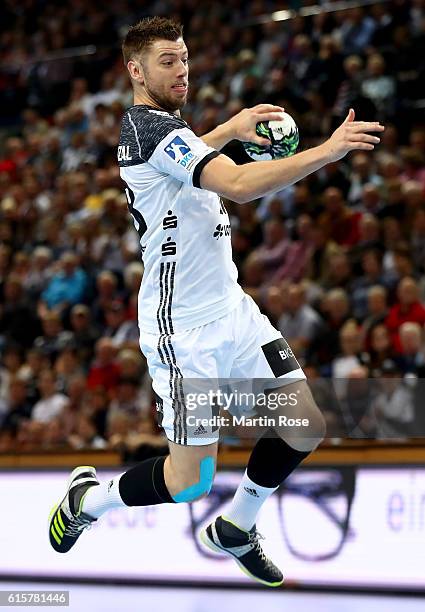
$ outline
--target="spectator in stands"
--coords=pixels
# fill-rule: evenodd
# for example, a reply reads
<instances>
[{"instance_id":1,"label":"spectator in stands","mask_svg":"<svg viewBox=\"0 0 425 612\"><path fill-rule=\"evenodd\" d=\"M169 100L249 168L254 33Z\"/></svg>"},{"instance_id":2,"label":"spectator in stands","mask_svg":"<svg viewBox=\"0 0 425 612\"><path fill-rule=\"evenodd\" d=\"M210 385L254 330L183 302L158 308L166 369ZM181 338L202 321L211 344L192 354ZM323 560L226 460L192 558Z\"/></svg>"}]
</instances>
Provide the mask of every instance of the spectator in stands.
<instances>
[{"instance_id":1,"label":"spectator in stands","mask_svg":"<svg viewBox=\"0 0 425 612\"><path fill-rule=\"evenodd\" d=\"M279 326L279 321L287 307L287 291L286 291L288 283L284 282L281 287L273 285L267 288L268 289L264 292L263 305L267 315L275 327ZM285 291L283 288L284 285Z\"/></svg>"},{"instance_id":2,"label":"spectator in stands","mask_svg":"<svg viewBox=\"0 0 425 612\"><path fill-rule=\"evenodd\" d=\"M288 237L284 222L278 218L273 218L266 222L264 228L264 243L252 252L255 257L257 262L264 269L264 279L266 282L271 280L276 272L280 264L285 258L289 249L291 242Z\"/></svg>"},{"instance_id":3,"label":"spectator in stands","mask_svg":"<svg viewBox=\"0 0 425 612\"><path fill-rule=\"evenodd\" d=\"M329 290L335 288L342 288L346 290L350 290L352 279L352 271L350 261L348 256L344 251L340 250L330 255L327 264L327 273L322 283L324 289Z\"/></svg>"},{"instance_id":4,"label":"spectator in stands","mask_svg":"<svg viewBox=\"0 0 425 612\"><path fill-rule=\"evenodd\" d=\"M98 386L90 390L89 390L85 397L84 402L83 411L89 415L96 427L96 431L102 438L106 439L106 431L108 414L110 402L109 394L106 389L100 386Z\"/></svg>"},{"instance_id":5,"label":"spectator in stands","mask_svg":"<svg viewBox=\"0 0 425 612\"><path fill-rule=\"evenodd\" d=\"M394 111L395 96L396 92L395 81L393 77L385 74L386 67L384 58L381 54L375 53L369 56L367 64L365 77L363 81L361 90L364 96L370 99L378 110L380 119L383 120L387 117L392 115Z\"/></svg>"},{"instance_id":6,"label":"spectator in stands","mask_svg":"<svg viewBox=\"0 0 425 612\"><path fill-rule=\"evenodd\" d=\"M109 337L117 348L124 348L130 346L139 347L139 332L137 322L133 320L126 320L125 306L122 301L114 300L107 308L105 312L106 326L103 333L104 337Z\"/></svg>"},{"instance_id":7,"label":"spectator in stands","mask_svg":"<svg viewBox=\"0 0 425 612\"><path fill-rule=\"evenodd\" d=\"M115 396L111 402L108 414L108 419L111 419L115 413L124 413L131 417L135 424L146 414L149 412L149 406L143 406L143 401L140 395L140 380L130 377L120 377L116 390Z\"/></svg>"},{"instance_id":8,"label":"spectator in stands","mask_svg":"<svg viewBox=\"0 0 425 612\"><path fill-rule=\"evenodd\" d=\"M343 382L345 386L343 397L341 397L339 404L342 412L346 434L351 438L369 439L375 437L376 433L376 422L371 414L372 410L371 406L375 395L374 382L369 377L369 373L367 367L362 365L358 365L351 369L347 377Z\"/></svg>"},{"instance_id":9,"label":"spectator in stands","mask_svg":"<svg viewBox=\"0 0 425 612\"><path fill-rule=\"evenodd\" d=\"M41 321L43 334L35 339L33 347L41 351L52 360L54 360L61 349L74 340L71 332L63 329L63 325L60 315L55 311L47 311L42 316Z\"/></svg>"},{"instance_id":10,"label":"spectator in stands","mask_svg":"<svg viewBox=\"0 0 425 612\"><path fill-rule=\"evenodd\" d=\"M64 346L58 355L53 365L53 367L57 377L57 389L68 395L68 387L72 378L78 375L82 375L84 371L77 352L73 339L71 342Z\"/></svg>"},{"instance_id":11,"label":"spectator in stands","mask_svg":"<svg viewBox=\"0 0 425 612\"><path fill-rule=\"evenodd\" d=\"M51 264L52 262L52 253L50 249L44 246L40 246L35 248L31 261L31 268L26 280L24 282L24 287L29 293L32 300L38 300L41 294L45 289L51 278L52 274Z\"/></svg>"},{"instance_id":12,"label":"spectator in stands","mask_svg":"<svg viewBox=\"0 0 425 612\"><path fill-rule=\"evenodd\" d=\"M322 284L328 271L328 266L329 258L335 253L339 252L340 248L335 241L327 239L324 228L320 227L316 224L312 230L313 251L310 263L309 278L316 279L319 284Z\"/></svg>"},{"instance_id":13,"label":"spectator in stands","mask_svg":"<svg viewBox=\"0 0 425 612\"><path fill-rule=\"evenodd\" d=\"M345 397L346 387L346 380L353 369L361 365L363 361L361 354L362 350L362 340L359 328L355 321L349 320L340 328L339 335L339 342L341 349L341 353L335 357L332 362L332 377L334 380L334 388L338 398Z\"/></svg>"},{"instance_id":14,"label":"spectator in stands","mask_svg":"<svg viewBox=\"0 0 425 612\"><path fill-rule=\"evenodd\" d=\"M420 372L424 370L425 363L425 359L423 331L420 325L414 322L405 322L400 326L399 333L401 351L395 360L402 374L412 374L416 375Z\"/></svg>"},{"instance_id":15,"label":"spectator in stands","mask_svg":"<svg viewBox=\"0 0 425 612\"><path fill-rule=\"evenodd\" d=\"M350 205L354 205L359 204L362 199L363 194L363 190L366 185L373 185L378 188L382 185L383 182L381 177L376 172L371 164L370 158L366 154L359 152L352 157L352 166L351 183L347 199Z\"/></svg>"},{"instance_id":16,"label":"spectator in stands","mask_svg":"<svg viewBox=\"0 0 425 612\"><path fill-rule=\"evenodd\" d=\"M359 239L356 245L350 250L353 258L357 252L360 256L366 250L373 249L382 250L382 243L380 238L381 228L378 218L369 212L362 214L362 215L359 221Z\"/></svg>"},{"instance_id":17,"label":"spectator in stands","mask_svg":"<svg viewBox=\"0 0 425 612\"><path fill-rule=\"evenodd\" d=\"M105 325L105 312L107 307L115 300L120 298L118 291L118 283L116 275L106 269L99 274L96 280L96 296L91 308L93 319L96 325L103 326Z\"/></svg>"},{"instance_id":18,"label":"spectator in stands","mask_svg":"<svg viewBox=\"0 0 425 612\"><path fill-rule=\"evenodd\" d=\"M117 360L119 364L121 375L124 378L133 378L141 381L143 376L144 371L146 368L146 362L140 351L136 349L127 348L121 350L118 354Z\"/></svg>"},{"instance_id":19,"label":"spectator in stands","mask_svg":"<svg viewBox=\"0 0 425 612\"><path fill-rule=\"evenodd\" d=\"M38 386L40 393L40 398L33 407L32 416L32 420L41 423L46 423L58 416L63 412L69 401L67 397L63 394L58 392L56 387L57 381L54 373L51 369L41 371L39 378Z\"/></svg>"},{"instance_id":20,"label":"spectator in stands","mask_svg":"<svg viewBox=\"0 0 425 612\"><path fill-rule=\"evenodd\" d=\"M261 245L263 241L263 228L260 222L258 212L255 207L255 206L248 204L248 206L240 207L237 211L237 216L231 215L232 229L233 231L233 225L236 225L237 229L249 237L249 239L251 250ZM281 214L279 209L274 216L278 219Z\"/></svg>"},{"instance_id":21,"label":"spectator in stands","mask_svg":"<svg viewBox=\"0 0 425 612\"><path fill-rule=\"evenodd\" d=\"M411 244L412 248L412 259L415 265L416 271L423 276L425 272L425 208L423 207L416 211L413 217L412 224Z\"/></svg>"},{"instance_id":22,"label":"spectator in stands","mask_svg":"<svg viewBox=\"0 0 425 612\"><path fill-rule=\"evenodd\" d=\"M87 383L89 389L94 389L100 386L108 390L115 388L118 383L120 375L120 369L116 359L116 347L111 338L102 338L97 341L95 351L95 358L89 370Z\"/></svg>"},{"instance_id":23,"label":"spectator in stands","mask_svg":"<svg viewBox=\"0 0 425 612\"><path fill-rule=\"evenodd\" d=\"M380 390L372 403L371 410L371 415L375 418L376 424L376 437L389 439L393 438L405 438L412 435L415 415L412 390L402 380L400 371L394 361L390 360L386 360L382 365L381 374L379 381Z\"/></svg>"},{"instance_id":24,"label":"spectator in stands","mask_svg":"<svg viewBox=\"0 0 425 612\"><path fill-rule=\"evenodd\" d=\"M16 450L15 431L12 429L5 426L2 427L0 422L0 454L5 454L17 451ZM1 167L1 160L0 165Z\"/></svg>"},{"instance_id":25,"label":"spectator in stands","mask_svg":"<svg viewBox=\"0 0 425 612\"><path fill-rule=\"evenodd\" d=\"M74 433L70 434L67 439L71 447L76 450L97 449L101 449L106 448L107 443L97 432L95 424L90 417L84 414L78 415Z\"/></svg>"},{"instance_id":26,"label":"spectator in stands","mask_svg":"<svg viewBox=\"0 0 425 612\"><path fill-rule=\"evenodd\" d=\"M65 429L63 423L62 415L59 416L54 418L43 424L44 428L42 438L42 446L43 450L50 450L59 451L70 448L67 438Z\"/></svg>"},{"instance_id":27,"label":"spectator in stands","mask_svg":"<svg viewBox=\"0 0 425 612\"><path fill-rule=\"evenodd\" d=\"M397 289L397 302L391 307L385 323L391 332L393 345L397 353L401 353L401 346L399 334L399 330L402 324L406 322L416 322L422 328L425 323L425 307L419 302L419 291L417 282L412 277L405 277L399 283Z\"/></svg>"},{"instance_id":28,"label":"spectator in stands","mask_svg":"<svg viewBox=\"0 0 425 612\"><path fill-rule=\"evenodd\" d=\"M112 417L108 419L107 426L106 435L108 442L108 447L120 451L124 451L126 447L126 442L134 427L134 421L129 415L125 413L116 412Z\"/></svg>"},{"instance_id":29,"label":"spectator in stands","mask_svg":"<svg viewBox=\"0 0 425 612\"><path fill-rule=\"evenodd\" d=\"M385 284L382 267L382 257L379 251L372 249L364 252L361 258L361 266L363 274L351 282L351 301L354 317L359 321L363 321L366 317L368 313L368 293L371 288L377 285L384 286Z\"/></svg>"},{"instance_id":30,"label":"spectator in stands","mask_svg":"<svg viewBox=\"0 0 425 612\"><path fill-rule=\"evenodd\" d=\"M381 192L379 188L375 184L366 183L362 188L361 196L359 201L357 205L352 208L362 213L369 213L375 216L379 215L383 207L383 202ZM360 230L361 233L361 227Z\"/></svg>"},{"instance_id":31,"label":"spectator in stands","mask_svg":"<svg viewBox=\"0 0 425 612\"><path fill-rule=\"evenodd\" d=\"M7 278L4 284L3 293L3 302L0 306L0 331L2 343L9 342L14 342L25 348L29 348L32 344L35 338L40 332L40 326L34 311L25 294L23 284L18 275L11 273Z\"/></svg>"},{"instance_id":32,"label":"spectator in stands","mask_svg":"<svg viewBox=\"0 0 425 612\"><path fill-rule=\"evenodd\" d=\"M296 239L291 243L282 263L274 275L271 282L276 283L284 279L288 279L294 282L299 282L305 275L308 270L308 266L314 250L313 225L313 220L308 214L301 214L296 221Z\"/></svg>"},{"instance_id":33,"label":"spectator in stands","mask_svg":"<svg viewBox=\"0 0 425 612\"><path fill-rule=\"evenodd\" d=\"M7 412L6 412L1 426L5 429L10 429L14 431L18 429L19 425L22 420L31 418L32 406L28 400L27 393L27 387L25 381L16 376L10 379L9 384L7 407Z\"/></svg>"},{"instance_id":34,"label":"spectator in stands","mask_svg":"<svg viewBox=\"0 0 425 612\"><path fill-rule=\"evenodd\" d=\"M350 247L357 243L359 239L359 226L360 215L358 212L354 212L347 207L341 190L335 187L328 187L323 194L323 198L325 210L319 217L318 222L323 229L328 240L330 239L342 246Z\"/></svg>"},{"instance_id":35,"label":"spectator in stands","mask_svg":"<svg viewBox=\"0 0 425 612\"><path fill-rule=\"evenodd\" d=\"M388 294L386 288L380 285L370 287L367 293L367 311L366 316L362 324L362 333L364 340L364 345L367 351L369 349L370 333L375 326L384 322L388 314L387 296Z\"/></svg>"},{"instance_id":36,"label":"spectator in stands","mask_svg":"<svg viewBox=\"0 0 425 612\"><path fill-rule=\"evenodd\" d=\"M78 264L78 260L76 256L73 252L67 252L62 255L60 260L61 270L59 273L53 275L46 289L42 294L42 299L47 305L49 309L57 309L62 311L68 307L84 300L86 294L87 284L86 274Z\"/></svg>"},{"instance_id":37,"label":"spectator in stands","mask_svg":"<svg viewBox=\"0 0 425 612\"><path fill-rule=\"evenodd\" d=\"M325 325L321 327L320 332L312 341L306 352L306 361L310 363L319 365L321 374L326 376L331 374L330 364L335 355L340 352L340 341L339 332L345 322L349 319L350 305L347 293L342 289L335 288L327 292L322 300L320 307L321 312L324 319Z\"/></svg>"},{"instance_id":38,"label":"spectator in stands","mask_svg":"<svg viewBox=\"0 0 425 612\"><path fill-rule=\"evenodd\" d=\"M77 417L83 409L87 393L87 383L85 374L78 373L70 377L67 385L66 394L69 400L61 415L62 428L66 437L74 430Z\"/></svg>"},{"instance_id":39,"label":"spectator in stands","mask_svg":"<svg viewBox=\"0 0 425 612\"><path fill-rule=\"evenodd\" d=\"M356 53L362 53L369 44L374 33L376 25L370 16L366 15L362 7L358 7L350 9L339 30L338 34L341 38L343 51L345 54Z\"/></svg>"},{"instance_id":40,"label":"spectator in stands","mask_svg":"<svg viewBox=\"0 0 425 612\"><path fill-rule=\"evenodd\" d=\"M71 309L70 318L71 329L73 334L73 342L76 348L80 360L84 368L86 368L93 357L94 351L94 346L100 334L91 321L91 316L90 309L85 304L77 304Z\"/></svg>"},{"instance_id":41,"label":"spectator in stands","mask_svg":"<svg viewBox=\"0 0 425 612\"><path fill-rule=\"evenodd\" d=\"M265 279L264 265L257 256L256 252L252 252L246 259L242 267L241 284L245 292L249 294L256 301L260 303L264 300L261 289Z\"/></svg>"},{"instance_id":42,"label":"spectator in stands","mask_svg":"<svg viewBox=\"0 0 425 612\"><path fill-rule=\"evenodd\" d=\"M46 426L46 423L31 419L29 420L22 420L19 424L18 432L16 436L16 443L14 448L15 452L22 452L40 450L43 448L43 438Z\"/></svg>"},{"instance_id":43,"label":"spectator in stands","mask_svg":"<svg viewBox=\"0 0 425 612\"><path fill-rule=\"evenodd\" d=\"M370 332L370 339L369 358L367 363L371 376L380 376L382 365L386 360L393 358L394 354L389 331L385 324L379 323L372 328Z\"/></svg>"},{"instance_id":44,"label":"spectator in stands","mask_svg":"<svg viewBox=\"0 0 425 612\"><path fill-rule=\"evenodd\" d=\"M323 322L320 316L306 301L305 288L300 284L293 284L289 285L287 295L286 308L278 322L278 327L292 348L299 359L303 357L307 348L319 333Z\"/></svg>"},{"instance_id":45,"label":"spectator in stands","mask_svg":"<svg viewBox=\"0 0 425 612\"><path fill-rule=\"evenodd\" d=\"M0 369L0 413L5 411L7 402L9 398L9 390L10 380L15 376L17 376L22 365L22 350L18 345L10 344L3 348L2 363Z\"/></svg>"}]
</instances>

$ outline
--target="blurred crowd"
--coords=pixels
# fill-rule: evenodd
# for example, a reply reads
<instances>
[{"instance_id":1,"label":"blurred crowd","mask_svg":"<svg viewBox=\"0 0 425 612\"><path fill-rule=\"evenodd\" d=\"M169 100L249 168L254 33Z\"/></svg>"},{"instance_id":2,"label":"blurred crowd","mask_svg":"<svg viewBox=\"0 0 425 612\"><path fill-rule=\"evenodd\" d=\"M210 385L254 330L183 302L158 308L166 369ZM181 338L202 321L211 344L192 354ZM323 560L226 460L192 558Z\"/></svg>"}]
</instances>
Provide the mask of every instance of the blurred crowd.
<instances>
[{"instance_id":1,"label":"blurred crowd","mask_svg":"<svg viewBox=\"0 0 425 612\"><path fill-rule=\"evenodd\" d=\"M400 0L280 22L259 23L261 15L298 5L277 0L218 1L160 0L145 6L126 0L93 5L76 0L59 6L51 1L26 0L18 6L6 0L0 27L0 386L0 451L60 448L114 448L135 459L146 451L164 453L165 441L156 424L150 380L138 343L137 295L143 273L138 237L130 219L115 156L122 114L133 102L131 87L121 58L120 41L129 26L148 13L173 16L183 22L190 55L190 99L183 116L200 136L245 107L261 102L281 104L299 124L302 149L320 143L343 120L349 107L355 107L358 119L379 120L387 125L380 145L372 154L356 153L273 195L245 205L225 202L231 218L233 250L241 284L288 340L322 400L328 423L372 437L424 435L425 425L420 389L425 366L425 124L424 119L425 21L423 0ZM232 143L224 150L239 163L248 162L240 143ZM333 401L321 385L323 380L335 380Z\"/></svg>"}]
</instances>

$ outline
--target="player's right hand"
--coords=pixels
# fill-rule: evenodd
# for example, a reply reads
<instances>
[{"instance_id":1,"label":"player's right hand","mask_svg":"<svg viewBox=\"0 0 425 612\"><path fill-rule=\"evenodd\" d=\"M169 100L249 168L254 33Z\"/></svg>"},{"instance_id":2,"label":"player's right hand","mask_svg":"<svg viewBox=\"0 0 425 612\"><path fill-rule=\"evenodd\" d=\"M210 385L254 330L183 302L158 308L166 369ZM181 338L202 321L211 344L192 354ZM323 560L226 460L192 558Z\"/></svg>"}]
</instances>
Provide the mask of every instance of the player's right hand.
<instances>
[{"instance_id":1,"label":"player's right hand","mask_svg":"<svg viewBox=\"0 0 425 612\"><path fill-rule=\"evenodd\" d=\"M369 132L382 132L386 128L378 122L355 121L355 112L351 107L344 122L337 128L329 139L324 144L326 154L330 161L336 161L344 157L349 151L356 150L362 150L369 151L374 149L374 146L380 142L380 138Z\"/></svg>"}]
</instances>

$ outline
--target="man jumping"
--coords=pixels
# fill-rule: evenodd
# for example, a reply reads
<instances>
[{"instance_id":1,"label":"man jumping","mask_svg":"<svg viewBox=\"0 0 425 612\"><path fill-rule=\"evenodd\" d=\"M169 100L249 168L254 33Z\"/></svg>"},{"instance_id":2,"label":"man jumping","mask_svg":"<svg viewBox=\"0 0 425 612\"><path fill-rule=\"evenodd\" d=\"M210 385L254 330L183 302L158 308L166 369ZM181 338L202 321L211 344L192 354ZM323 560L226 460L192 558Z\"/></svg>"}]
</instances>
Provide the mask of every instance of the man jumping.
<instances>
[{"instance_id":1,"label":"man jumping","mask_svg":"<svg viewBox=\"0 0 425 612\"><path fill-rule=\"evenodd\" d=\"M285 159L238 165L218 151L232 139L270 144L254 132L257 121L280 119L282 107L263 104L243 111L200 139L179 115L186 102L188 90L188 51L182 36L182 27L167 18L145 18L130 29L123 43L123 56L134 90L134 105L124 113L117 155L131 213L139 235L145 269L139 296L140 347L145 354L157 399L158 419L169 440L169 456L149 458L110 481L99 483L94 467L82 466L72 471L64 499L52 510L49 525L50 543L57 552L68 552L86 527L111 508L192 502L208 495L213 484L219 435L217 428L189 426L182 383L187 379L211 379L268 380L287 393L297 384L298 413L310 423L303 437L288 428L267 430L253 448L246 470L229 508L201 533L204 544L233 558L248 575L266 585L279 586L284 576L262 550L255 522L262 504L325 437L325 422L311 395L304 374L286 341L237 283L237 271L232 258L228 214L219 196L244 204L290 185L354 150L373 150L380 138L370 133L385 129L377 123L355 121L352 108L343 124L323 144Z\"/></svg>"}]
</instances>

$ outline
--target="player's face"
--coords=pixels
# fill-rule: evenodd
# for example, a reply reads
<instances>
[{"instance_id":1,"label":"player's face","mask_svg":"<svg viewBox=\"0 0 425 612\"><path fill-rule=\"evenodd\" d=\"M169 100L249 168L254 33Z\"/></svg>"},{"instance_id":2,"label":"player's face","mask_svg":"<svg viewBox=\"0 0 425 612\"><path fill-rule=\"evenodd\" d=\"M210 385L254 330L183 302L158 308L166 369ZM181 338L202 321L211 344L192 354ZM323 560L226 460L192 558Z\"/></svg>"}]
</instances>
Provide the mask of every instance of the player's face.
<instances>
[{"instance_id":1,"label":"player's face","mask_svg":"<svg viewBox=\"0 0 425 612\"><path fill-rule=\"evenodd\" d=\"M146 55L143 63L144 81L144 87L150 98L165 110L172 111L180 110L186 104L188 89L188 50L182 38L176 41L158 40L153 42Z\"/></svg>"}]
</instances>

